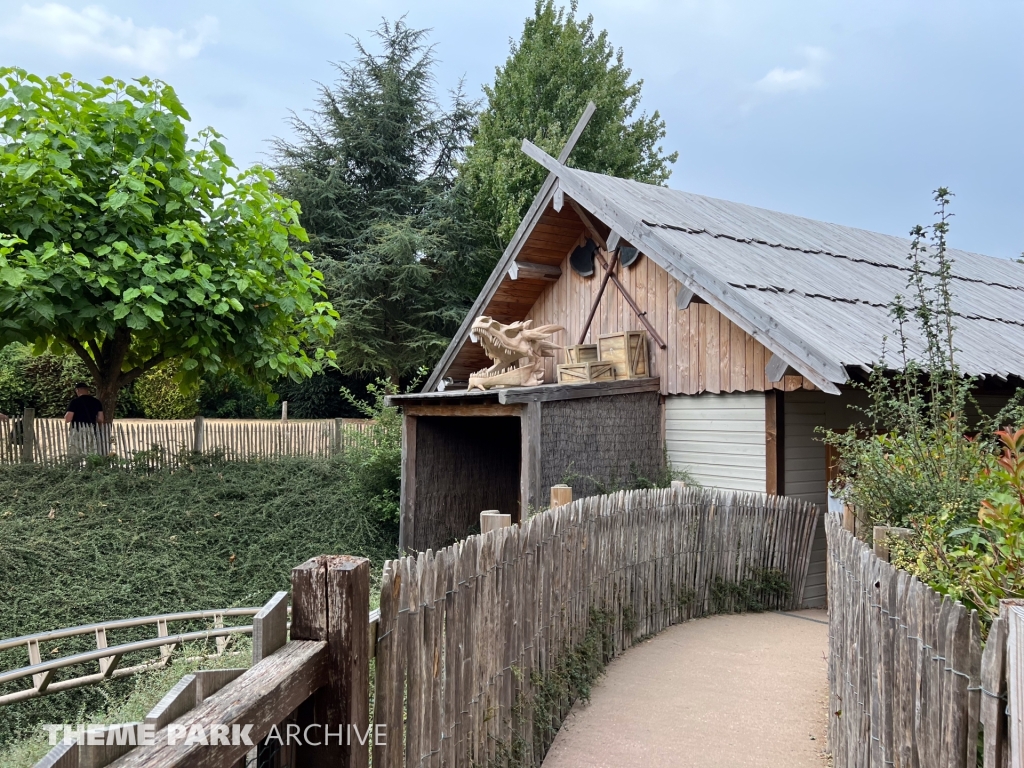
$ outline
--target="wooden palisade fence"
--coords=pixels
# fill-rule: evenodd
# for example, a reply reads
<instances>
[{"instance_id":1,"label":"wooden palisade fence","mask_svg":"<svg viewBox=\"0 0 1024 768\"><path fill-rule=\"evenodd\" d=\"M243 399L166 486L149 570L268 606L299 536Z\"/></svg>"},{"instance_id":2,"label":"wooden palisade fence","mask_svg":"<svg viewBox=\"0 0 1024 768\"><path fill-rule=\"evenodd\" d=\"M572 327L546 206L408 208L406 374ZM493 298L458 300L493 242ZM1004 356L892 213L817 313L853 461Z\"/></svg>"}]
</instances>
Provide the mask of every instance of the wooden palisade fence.
<instances>
[{"instance_id":1,"label":"wooden palisade fence","mask_svg":"<svg viewBox=\"0 0 1024 768\"><path fill-rule=\"evenodd\" d=\"M826 514L828 542L828 600L830 619L829 681L830 695L828 741L836 768L876 767L915 768L975 768L1022 768L1024 759L1024 608L1005 600L982 648L981 626L976 612L938 593L908 573L879 558L869 546L844 529L838 517Z\"/></svg>"},{"instance_id":2,"label":"wooden palisade fence","mask_svg":"<svg viewBox=\"0 0 1024 768\"><path fill-rule=\"evenodd\" d=\"M762 596L768 607L790 609L799 604L818 513L811 504L778 497L675 488L626 492L579 500L530 518L521 526L505 527L469 538L443 550L389 561L384 565L379 619L368 617L369 568L365 559L318 557L293 570L291 640L284 644L282 608L277 623L269 623L270 607L254 619L254 666L200 704L184 683L161 704L159 724L190 728L194 724L253 723L252 737L263 738L275 724L349 726L365 736L344 746L295 746L272 765L366 768L371 754L375 768L538 765L571 701L564 696L539 709L539 691L572 653L597 636L597 652L607 660L640 639L680 621L734 608L735 592L725 588L768 573L784 576L792 589ZM159 731L154 745L137 747L110 764L118 768L227 767L241 764L244 746L169 746ZM368 685L370 658L376 656L372 713ZM74 768L79 764L50 762L51 767Z\"/></svg>"},{"instance_id":3,"label":"wooden palisade fence","mask_svg":"<svg viewBox=\"0 0 1024 768\"><path fill-rule=\"evenodd\" d=\"M117 419L113 424L72 427L60 419L36 419L33 409L26 409L22 417L0 423L0 464L36 462L43 464L59 463L86 455L113 455L129 462L146 466L175 466L191 452L220 452L228 461L287 456L308 456L327 457L339 455L358 441L366 439L371 421L362 419L327 419L303 421L206 419L158 420Z\"/></svg>"}]
</instances>

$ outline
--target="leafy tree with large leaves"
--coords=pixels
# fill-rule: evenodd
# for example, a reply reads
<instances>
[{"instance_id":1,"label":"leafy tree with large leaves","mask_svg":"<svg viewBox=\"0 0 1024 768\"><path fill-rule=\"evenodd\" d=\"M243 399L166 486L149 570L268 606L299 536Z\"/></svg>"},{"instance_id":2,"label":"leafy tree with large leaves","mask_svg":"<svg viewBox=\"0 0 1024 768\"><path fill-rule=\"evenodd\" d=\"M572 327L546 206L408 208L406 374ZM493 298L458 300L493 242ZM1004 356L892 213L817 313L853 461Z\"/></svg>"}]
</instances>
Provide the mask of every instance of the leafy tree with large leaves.
<instances>
[{"instance_id":1,"label":"leafy tree with large leaves","mask_svg":"<svg viewBox=\"0 0 1024 768\"><path fill-rule=\"evenodd\" d=\"M547 173L520 151L524 137L554 156L559 154L589 100L594 102L597 108L568 162L578 168L656 184L665 183L678 153L664 154L659 142L665 136L665 124L658 112L632 119L640 103L642 80L630 82L631 70L625 67L622 50L613 48L605 31L595 32L593 16L578 19L576 0L566 9L556 9L552 0L537 0L533 17L527 18L520 41L512 43L509 59L497 69L494 85L484 87L487 100L460 172L472 200L475 212L502 244L509 242Z\"/></svg>"},{"instance_id":2,"label":"leafy tree with large leaves","mask_svg":"<svg viewBox=\"0 0 1024 768\"><path fill-rule=\"evenodd\" d=\"M476 105L468 101L459 86L446 107L439 104L434 89L434 55L425 30L412 29L403 20L382 23L372 34L380 52L376 53L357 40L354 60L337 66L338 78L332 86L323 86L309 119L292 118L295 139L275 141L278 180L283 193L301 203L301 221L308 233L332 303L340 313L334 344L341 371L368 377L382 375L396 382L437 359L458 327L493 263L489 252L476 247L479 235L466 199L460 194L455 171L474 119Z\"/></svg>"},{"instance_id":3,"label":"leafy tree with large leaves","mask_svg":"<svg viewBox=\"0 0 1024 768\"><path fill-rule=\"evenodd\" d=\"M259 167L237 173L217 133L208 128L189 141L184 124L190 118L170 85L143 77L132 84L106 77L99 85L76 81L69 73L44 79L13 67L0 70L0 232L0 309L0 347L15 341L33 345L35 353L73 351L89 369L106 413L114 415L120 389L167 360L178 359L178 383L189 389L202 375L231 371L264 385L283 375L305 378L321 368L337 314L323 298L322 277L311 265L311 255L294 251L290 242L308 239L298 221L298 206L272 191L273 174Z\"/></svg>"}]
</instances>

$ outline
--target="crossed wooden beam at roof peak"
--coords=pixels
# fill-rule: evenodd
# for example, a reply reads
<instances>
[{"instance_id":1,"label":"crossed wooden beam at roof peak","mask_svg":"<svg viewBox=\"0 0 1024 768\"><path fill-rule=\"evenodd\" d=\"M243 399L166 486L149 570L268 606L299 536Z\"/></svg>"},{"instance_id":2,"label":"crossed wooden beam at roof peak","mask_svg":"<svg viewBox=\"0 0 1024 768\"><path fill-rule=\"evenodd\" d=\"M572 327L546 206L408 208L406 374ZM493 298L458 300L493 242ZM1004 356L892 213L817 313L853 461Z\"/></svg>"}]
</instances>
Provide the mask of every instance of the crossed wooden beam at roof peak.
<instances>
[{"instance_id":1,"label":"crossed wooden beam at roof peak","mask_svg":"<svg viewBox=\"0 0 1024 768\"><path fill-rule=\"evenodd\" d=\"M591 235L599 247L595 254L604 271L604 276L579 339L579 345L584 343L608 282L610 279L637 316L644 327L661 349L665 349L667 344L646 317L646 311L641 310L615 273L619 260L620 250L619 246L620 236L613 229L607 241L600 233L584 210L573 200L569 197L569 203ZM549 161L556 162L559 167L563 167L590 120L596 108L594 102L590 101L559 155L556 161L524 138L523 147L525 152L527 146L540 153ZM556 211L560 211L564 205L565 198L563 188L559 184L554 191L552 203ZM557 174L557 170L548 167L548 170ZM605 257L611 254L610 264ZM527 152L534 160L534 152ZM549 163L541 163L547 167Z\"/></svg>"}]
</instances>

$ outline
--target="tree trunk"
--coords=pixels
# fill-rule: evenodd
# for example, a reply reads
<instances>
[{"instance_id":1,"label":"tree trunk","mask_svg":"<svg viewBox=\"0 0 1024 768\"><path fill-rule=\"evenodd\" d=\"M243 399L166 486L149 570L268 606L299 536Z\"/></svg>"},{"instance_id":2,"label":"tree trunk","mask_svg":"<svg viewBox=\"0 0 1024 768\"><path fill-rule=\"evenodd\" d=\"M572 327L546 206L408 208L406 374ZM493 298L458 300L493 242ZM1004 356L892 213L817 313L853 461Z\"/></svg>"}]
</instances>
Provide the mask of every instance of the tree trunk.
<instances>
[{"instance_id":1,"label":"tree trunk","mask_svg":"<svg viewBox=\"0 0 1024 768\"><path fill-rule=\"evenodd\" d=\"M104 418L106 423L112 423L115 417L118 399L121 386L119 381L119 377L116 373L113 377L102 379L94 376L94 381L96 388L96 395L103 405Z\"/></svg>"}]
</instances>

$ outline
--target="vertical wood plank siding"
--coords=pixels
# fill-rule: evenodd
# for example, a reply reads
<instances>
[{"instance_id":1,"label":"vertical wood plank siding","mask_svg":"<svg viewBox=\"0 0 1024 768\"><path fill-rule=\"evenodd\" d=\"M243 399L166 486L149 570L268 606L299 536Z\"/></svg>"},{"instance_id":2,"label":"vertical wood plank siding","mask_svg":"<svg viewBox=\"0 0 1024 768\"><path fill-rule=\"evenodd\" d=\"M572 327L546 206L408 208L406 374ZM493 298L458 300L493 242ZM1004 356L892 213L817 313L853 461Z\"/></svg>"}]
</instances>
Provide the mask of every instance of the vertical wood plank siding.
<instances>
[{"instance_id":1,"label":"vertical wood plank siding","mask_svg":"<svg viewBox=\"0 0 1024 768\"><path fill-rule=\"evenodd\" d=\"M783 570L798 595L804 577L816 514L809 505L794 499L686 488L624 492L578 500L513 526L471 537L442 550L386 562L383 569L375 685L376 723L386 726L386 743L374 747L374 766L413 767L538 766L572 703L567 694L541 696L545 682L567 670L558 666L583 645L600 650L605 662L646 636L679 622L736 606L718 603L711 589L718 577L732 583L764 568ZM794 606L793 598L769 600L783 610ZM536 705L545 701L550 708L542 720Z\"/></svg>"},{"instance_id":2,"label":"vertical wood plank siding","mask_svg":"<svg viewBox=\"0 0 1024 768\"><path fill-rule=\"evenodd\" d=\"M827 505L827 481L825 447L816 428L826 425L826 398L832 397L818 392L786 392L784 410L785 438L784 453L785 459L784 486L786 495L816 504L822 512ZM826 545L824 524L820 524L815 538L804 596L805 605L812 607L824 607L826 600Z\"/></svg>"},{"instance_id":3,"label":"vertical wood plank siding","mask_svg":"<svg viewBox=\"0 0 1024 768\"><path fill-rule=\"evenodd\" d=\"M665 399L666 445L668 457L674 469L687 470L700 485L739 491L764 492L766 484L765 417L764 394L753 392L728 394L704 394L696 396L671 396Z\"/></svg>"},{"instance_id":4,"label":"vertical wood plank siding","mask_svg":"<svg viewBox=\"0 0 1024 768\"><path fill-rule=\"evenodd\" d=\"M619 279L668 345L664 351L651 341L652 375L660 376L663 395L754 391L814 389L814 385L800 376L786 376L783 381L774 384L767 379L763 368L770 357L763 346L707 304L692 302L686 310L677 310L674 299L681 285L650 259L642 255L630 268L619 268ZM582 278L571 269L566 253L560 278L542 291L525 317L537 325L551 323L564 326L567 330L555 334L551 340L562 346L576 344L601 281L594 278ZM596 343L598 336L630 330L643 330L643 326L615 287L609 284L589 332L588 343ZM546 361L545 381L555 381L556 364L566 362L560 349L553 358ZM451 375L466 376L469 371L453 370Z\"/></svg>"}]
</instances>

